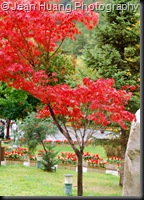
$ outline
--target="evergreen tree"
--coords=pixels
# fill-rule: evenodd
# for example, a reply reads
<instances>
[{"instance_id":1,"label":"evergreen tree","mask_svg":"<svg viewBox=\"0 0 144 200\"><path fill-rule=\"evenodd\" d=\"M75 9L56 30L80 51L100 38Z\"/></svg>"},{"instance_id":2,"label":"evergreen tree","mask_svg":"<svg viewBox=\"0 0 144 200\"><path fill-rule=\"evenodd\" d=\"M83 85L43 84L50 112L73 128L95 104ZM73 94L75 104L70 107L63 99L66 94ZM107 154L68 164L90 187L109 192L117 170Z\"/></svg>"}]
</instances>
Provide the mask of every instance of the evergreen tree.
<instances>
[{"instance_id":1,"label":"evergreen tree","mask_svg":"<svg viewBox=\"0 0 144 200\"><path fill-rule=\"evenodd\" d=\"M67 39L63 42L62 47L65 53L68 54L72 54L76 57L81 56L84 49L86 45L93 45L94 40L93 42L92 35L94 34L94 30L93 29L91 30L86 29L86 28L83 24L77 23L78 26L80 31L83 34L80 34L76 36L76 40ZM83 0L82 9L87 9L89 5L90 5L97 2L94 0ZM74 5L75 5L73 1L71 0L62 0L60 3L64 4L66 6L68 4L72 5L72 9L76 9ZM101 15L103 12L103 10L101 9L96 8L95 11L99 13ZM108 0L103 0L103 1L99 3L102 4L106 5L108 2ZM103 22L100 17L99 22L101 24L103 24ZM76 2L78 2L77 0ZM70 48L67 48L68 47Z\"/></svg>"},{"instance_id":2,"label":"evergreen tree","mask_svg":"<svg viewBox=\"0 0 144 200\"><path fill-rule=\"evenodd\" d=\"M124 85L130 85L126 88L133 93L132 99L127 106L127 110L134 113L139 109L140 103L139 91L140 79L140 46L139 17L139 10L135 13L131 6L127 6L131 4L136 5L137 1L114 0L109 3L118 5L111 12L107 12L103 13L103 19L105 23L103 25L99 24L95 29L95 43L91 46L87 46L84 52L84 60L87 66L94 69L95 73L98 73L100 77L107 78L114 78L115 82L116 88L120 89ZM121 156L123 161L124 159L126 148L129 132L129 130L125 131L122 128L121 133ZM124 165L122 162L122 166L120 180L120 185L123 186L123 175ZM128 9L126 10L120 10L122 4L126 4Z\"/></svg>"},{"instance_id":3,"label":"evergreen tree","mask_svg":"<svg viewBox=\"0 0 144 200\"><path fill-rule=\"evenodd\" d=\"M54 167L54 165L58 163L58 159L56 158L57 152L54 151L54 145L52 144L47 144L43 141L47 138L48 135L54 136L57 132L57 128L55 124L53 122L52 118L44 118L44 119L36 117L36 113L34 112L33 112L27 116L19 126L19 128L23 133L24 131L24 139L22 143L28 146L29 152L31 153L35 153L36 150L38 145L41 145L43 149L42 156L42 161L43 169L50 172L52 171L52 167Z\"/></svg>"},{"instance_id":4,"label":"evergreen tree","mask_svg":"<svg viewBox=\"0 0 144 200\"><path fill-rule=\"evenodd\" d=\"M76 40L67 39L63 42L62 47L65 53L69 55L73 54L73 55L77 57L78 56L82 55L82 52L86 44L88 44L92 42L88 39L91 37L93 30L87 30L85 26L82 24L78 24L79 29L82 34L80 34L76 36ZM68 47L70 48L67 48Z\"/></svg>"}]
</instances>

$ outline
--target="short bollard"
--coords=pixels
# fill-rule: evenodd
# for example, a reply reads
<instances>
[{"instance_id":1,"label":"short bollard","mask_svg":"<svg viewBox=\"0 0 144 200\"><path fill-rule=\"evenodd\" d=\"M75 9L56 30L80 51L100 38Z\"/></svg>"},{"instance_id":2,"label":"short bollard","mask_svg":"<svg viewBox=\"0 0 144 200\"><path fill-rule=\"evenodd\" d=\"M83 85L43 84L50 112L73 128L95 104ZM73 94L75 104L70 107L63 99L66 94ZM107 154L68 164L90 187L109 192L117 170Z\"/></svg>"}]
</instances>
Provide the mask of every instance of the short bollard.
<instances>
[{"instance_id":1,"label":"short bollard","mask_svg":"<svg viewBox=\"0 0 144 200\"><path fill-rule=\"evenodd\" d=\"M73 175L71 174L66 174L64 175L65 177L65 184L64 193L67 195L72 195L72 179Z\"/></svg>"},{"instance_id":2,"label":"short bollard","mask_svg":"<svg viewBox=\"0 0 144 200\"><path fill-rule=\"evenodd\" d=\"M12 152L12 146L10 144L7 151Z\"/></svg>"},{"instance_id":3,"label":"short bollard","mask_svg":"<svg viewBox=\"0 0 144 200\"><path fill-rule=\"evenodd\" d=\"M37 161L37 168L40 169L42 168L42 162L41 161Z\"/></svg>"},{"instance_id":4,"label":"short bollard","mask_svg":"<svg viewBox=\"0 0 144 200\"><path fill-rule=\"evenodd\" d=\"M42 159L41 155L38 155L37 158L37 168L40 169L42 168Z\"/></svg>"}]
</instances>

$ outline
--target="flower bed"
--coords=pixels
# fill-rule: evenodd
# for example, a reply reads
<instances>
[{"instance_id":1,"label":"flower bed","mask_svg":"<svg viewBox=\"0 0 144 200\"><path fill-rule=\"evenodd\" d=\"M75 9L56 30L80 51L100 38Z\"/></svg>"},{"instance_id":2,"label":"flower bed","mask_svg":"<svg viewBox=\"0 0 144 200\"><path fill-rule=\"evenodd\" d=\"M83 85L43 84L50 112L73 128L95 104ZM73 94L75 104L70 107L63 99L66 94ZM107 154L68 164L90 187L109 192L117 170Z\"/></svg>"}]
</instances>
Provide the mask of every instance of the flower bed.
<instances>
[{"instance_id":1,"label":"flower bed","mask_svg":"<svg viewBox=\"0 0 144 200\"><path fill-rule=\"evenodd\" d=\"M120 157L112 156L113 157L108 156L107 161L107 163L112 163L119 164L121 160L121 158Z\"/></svg>"},{"instance_id":2,"label":"flower bed","mask_svg":"<svg viewBox=\"0 0 144 200\"><path fill-rule=\"evenodd\" d=\"M120 159L119 157L117 158L113 156L112 158L108 157L108 159L106 161L97 154L93 154L92 156L89 152L84 152L83 155L83 167L86 167L88 172L93 172L106 173L107 168L108 169L113 170L118 170L118 164L120 168ZM73 170L77 170L76 169L78 162L77 157L75 153L67 152L61 152L61 155L58 156L59 162L58 167L61 168Z\"/></svg>"},{"instance_id":3,"label":"flower bed","mask_svg":"<svg viewBox=\"0 0 144 200\"><path fill-rule=\"evenodd\" d=\"M14 150L10 151L12 152L8 151L5 151L4 156L6 159L15 160L15 159L19 159L23 160L24 158L24 153L22 152L18 149Z\"/></svg>"},{"instance_id":4,"label":"flower bed","mask_svg":"<svg viewBox=\"0 0 144 200\"><path fill-rule=\"evenodd\" d=\"M4 152L4 156L5 158L6 164L12 164L10 165L19 164L23 165L23 163L25 159L24 160L26 153L27 155L28 150L25 148L21 148L19 147L13 150L7 148L7 151Z\"/></svg>"},{"instance_id":5,"label":"flower bed","mask_svg":"<svg viewBox=\"0 0 144 200\"><path fill-rule=\"evenodd\" d=\"M95 154L93 155L88 152L84 152L83 155L83 167L87 167L88 169L88 171L95 171L99 169L101 170L102 168L107 169L113 170L117 170L120 168L120 164L121 158L119 157L111 156L113 157L108 157L106 161L97 154ZM6 149L5 154L6 164L15 163L20 164L24 161L28 161L30 166L37 166L37 161L38 159L44 151L45 150L38 150L38 154L36 155L31 155L26 148L21 148L19 147L13 150L9 149ZM67 152L61 152L61 153L58 157L59 163L59 167L60 167L68 169L75 169L78 163L78 161L77 157L75 153ZM15 160L15 162L12 162L12 160ZM66 140L65 143L67 142Z\"/></svg>"},{"instance_id":6,"label":"flower bed","mask_svg":"<svg viewBox=\"0 0 144 200\"><path fill-rule=\"evenodd\" d=\"M37 160L36 155L29 155L29 166L37 166Z\"/></svg>"},{"instance_id":7,"label":"flower bed","mask_svg":"<svg viewBox=\"0 0 144 200\"><path fill-rule=\"evenodd\" d=\"M93 169L88 169L88 171L97 171L102 170L103 173L105 173L105 170L102 169L106 169L106 163L98 154L90 155L90 153L88 152L84 153L83 154L83 167L91 168ZM58 156L59 162L60 160L59 166L64 168L67 169L73 166L74 170L77 163L77 158L76 154L75 154L68 152L62 152L60 156Z\"/></svg>"},{"instance_id":8,"label":"flower bed","mask_svg":"<svg viewBox=\"0 0 144 200\"><path fill-rule=\"evenodd\" d=\"M88 167L94 167L105 168L106 166L105 167L106 162L102 159L104 158L101 158L98 154L94 154L87 162L88 162Z\"/></svg>"},{"instance_id":9,"label":"flower bed","mask_svg":"<svg viewBox=\"0 0 144 200\"><path fill-rule=\"evenodd\" d=\"M113 157L108 157L107 161L106 166L107 169L118 170L119 166L120 168L120 164L121 158L120 157L112 156Z\"/></svg>"},{"instance_id":10,"label":"flower bed","mask_svg":"<svg viewBox=\"0 0 144 200\"><path fill-rule=\"evenodd\" d=\"M77 163L77 157L75 153L66 152L62 152L60 156L58 156L59 162L65 164L69 164L76 165Z\"/></svg>"},{"instance_id":11,"label":"flower bed","mask_svg":"<svg viewBox=\"0 0 144 200\"><path fill-rule=\"evenodd\" d=\"M92 156L89 152L85 152L84 154L83 152L83 159L85 162L82 163L84 164L85 163L86 166L87 161L92 158Z\"/></svg>"}]
</instances>

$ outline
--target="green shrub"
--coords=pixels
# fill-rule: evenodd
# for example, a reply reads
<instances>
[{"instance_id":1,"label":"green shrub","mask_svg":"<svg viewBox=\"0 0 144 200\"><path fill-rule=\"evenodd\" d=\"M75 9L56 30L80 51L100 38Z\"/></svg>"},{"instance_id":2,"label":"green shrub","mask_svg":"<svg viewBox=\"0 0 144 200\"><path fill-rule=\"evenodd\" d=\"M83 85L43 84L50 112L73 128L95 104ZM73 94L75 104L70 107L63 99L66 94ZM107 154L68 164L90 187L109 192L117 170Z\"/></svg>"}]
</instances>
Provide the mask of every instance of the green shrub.
<instances>
[{"instance_id":1,"label":"green shrub","mask_svg":"<svg viewBox=\"0 0 144 200\"><path fill-rule=\"evenodd\" d=\"M50 144L46 146L47 151L42 152L42 163L44 171L52 172L53 171L53 167L60 162L59 161L57 158L57 154L60 152L56 152L52 149L54 149L54 145Z\"/></svg>"},{"instance_id":2,"label":"green shrub","mask_svg":"<svg viewBox=\"0 0 144 200\"><path fill-rule=\"evenodd\" d=\"M112 157L113 156L120 157L121 153L120 155L121 151L121 148L119 144L119 146L105 145L103 146L106 152L106 155Z\"/></svg>"},{"instance_id":3,"label":"green shrub","mask_svg":"<svg viewBox=\"0 0 144 200\"><path fill-rule=\"evenodd\" d=\"M27 145L30 152L33 153L36 151L38 145L41 144L45 151L45 147L44 140L46 140L47 136L50 135L55 135L57 132L58 131L56 126L53 122L52 118L40 118L36 117L36 113L34 112L33 112L27 116L22 122L23 123L19 125L19 130L23 132L24 133L22 142L20 143L26 145Z\"/></svg>"}]
</instances>

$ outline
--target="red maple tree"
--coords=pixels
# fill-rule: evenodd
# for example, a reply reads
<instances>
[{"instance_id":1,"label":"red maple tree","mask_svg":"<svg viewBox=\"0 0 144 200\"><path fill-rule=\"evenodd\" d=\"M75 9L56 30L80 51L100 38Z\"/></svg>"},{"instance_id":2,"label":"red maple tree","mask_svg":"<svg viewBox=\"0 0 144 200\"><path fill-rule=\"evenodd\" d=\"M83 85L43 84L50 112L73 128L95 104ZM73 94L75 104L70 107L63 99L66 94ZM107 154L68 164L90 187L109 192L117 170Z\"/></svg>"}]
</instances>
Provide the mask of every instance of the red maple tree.
<instances>
[{"instance_id":1,"label":"red maple tree","mask_svg":"<svg viewBox=\"0 0 144 200\"><path fill-rule=\"evenodd\" d=\"M15 88L24 90L40 100L44 105L43 109L38 113L40 117L47 117L52 116L55 123L60 131L66 138L76 154L78 159L78 176L77 180L78 190L78 196L82 196L83 190L82 155L86 144L94 133L96 127L98 128L112 124L118 124L124 128L126 128L126 122L130 122L134 119L134 115L125 110L125 106L130 98L132 93L128 93L124 90L116 90L114 87L114 82L111 78L106 80L102 79L95 81L85 78L82 85L78 85L76 88L72 89L66 84L52 86L50 84L52 80L57 81L55 72L50 76L48 71L50 62L58 51L61 45L66 38L75 39L76 34L80 34L76 22L80 22L86 25L90 29L97 25L98 19L98 14L90 10L73 10L69 13L62 11L54 11L41 10L37 7L29 12L22 10L13 10L13 8L15 1L11 0L10 6L7 11L1 9L0 14L0 80ZM46 2L37 0L26 1L28 5L34 3L36 4ZM72 138L72 134L77 141L77 145ZM18 1L19 4L23 4L23 1ZM66 127L68 122L71 128Z\"/></svg>"}]
</instances>

